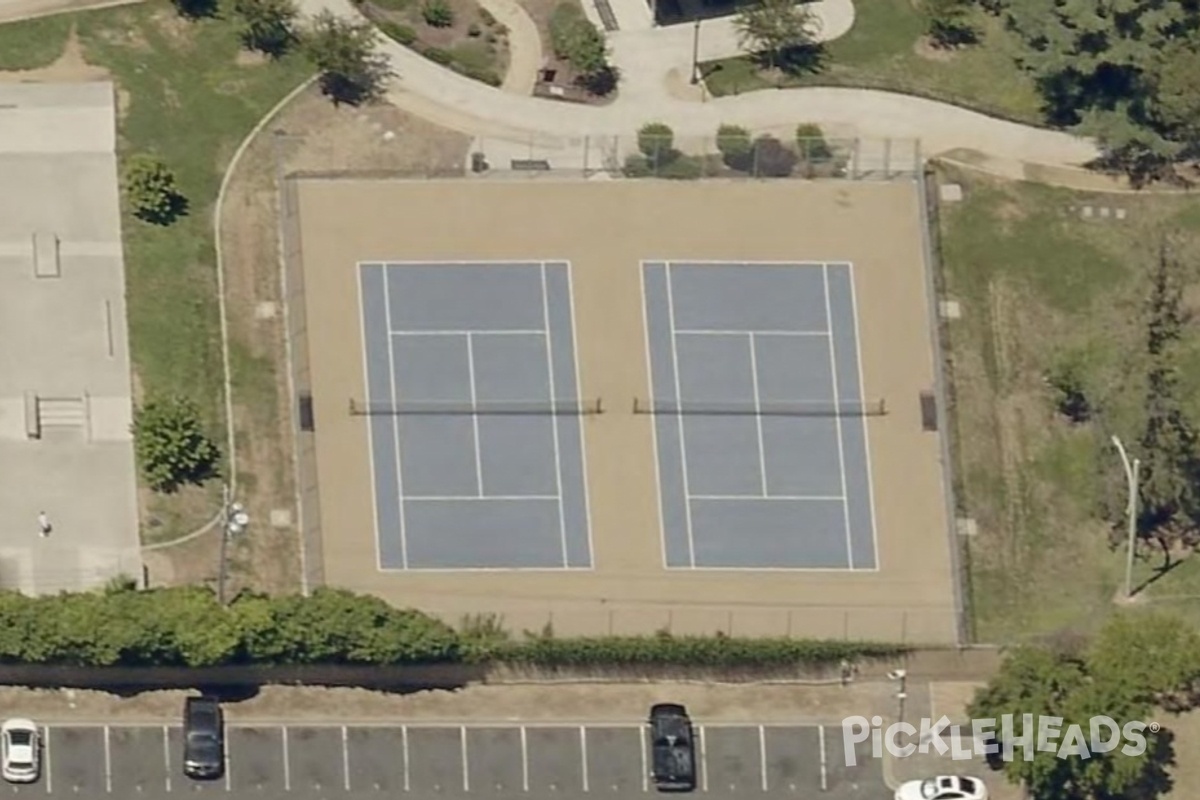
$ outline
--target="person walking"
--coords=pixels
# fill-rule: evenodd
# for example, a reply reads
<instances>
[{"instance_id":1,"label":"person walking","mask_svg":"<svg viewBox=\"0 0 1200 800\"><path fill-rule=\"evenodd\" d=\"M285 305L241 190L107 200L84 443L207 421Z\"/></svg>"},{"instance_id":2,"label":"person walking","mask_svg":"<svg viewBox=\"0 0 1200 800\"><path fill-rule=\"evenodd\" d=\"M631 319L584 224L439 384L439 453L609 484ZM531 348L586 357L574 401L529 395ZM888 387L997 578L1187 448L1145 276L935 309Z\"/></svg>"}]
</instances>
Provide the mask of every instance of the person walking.
<instances>
[{"instance_id":1,"label":"person walking","mask_svg":"<svg viewBox=\"0 0 1200 800\"><path fill-rule=\"evenodd\" d=\"M52 527L48 517L44 511L40 511L38 515L38 519L39 533L42 538L46 538L50 534Z\"/></svg>"}]
</instances>

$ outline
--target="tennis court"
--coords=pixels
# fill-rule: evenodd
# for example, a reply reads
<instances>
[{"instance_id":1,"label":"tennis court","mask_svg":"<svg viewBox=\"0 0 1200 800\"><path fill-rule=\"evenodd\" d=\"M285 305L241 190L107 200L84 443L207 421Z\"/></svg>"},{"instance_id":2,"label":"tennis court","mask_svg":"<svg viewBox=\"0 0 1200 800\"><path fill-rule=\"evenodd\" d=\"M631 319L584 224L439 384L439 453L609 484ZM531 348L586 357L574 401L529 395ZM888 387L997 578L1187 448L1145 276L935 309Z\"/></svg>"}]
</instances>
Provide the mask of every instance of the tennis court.
<instances>
[{"instance_id":1,"label":"tennis court","mask_svg":"<svg viewBox=\"0 0 1200 800\"><path fill-rule=\"evenodd\" d=\"M642 266L652 397L634 408L654 415L665 563L668 568L810 569L876 570L876 539L865 417L887 413L883 401L863 396L852 266L847 263L706 263L644 262Z\"/></svg>"},{"instance_id":2,"label":"tennis court","mask_svg":"<svg viewBox=\"0 0 1200 800\"><path fill-rule=\"evenodd\" d=\"M592 567L581 416L600 409L579 397L572 314L570 265L564 262L480 263L359 263L359 275L368 398L351 402L351 412L369 418L379 569L557 569Z\"/></svg>"}]
</instances>

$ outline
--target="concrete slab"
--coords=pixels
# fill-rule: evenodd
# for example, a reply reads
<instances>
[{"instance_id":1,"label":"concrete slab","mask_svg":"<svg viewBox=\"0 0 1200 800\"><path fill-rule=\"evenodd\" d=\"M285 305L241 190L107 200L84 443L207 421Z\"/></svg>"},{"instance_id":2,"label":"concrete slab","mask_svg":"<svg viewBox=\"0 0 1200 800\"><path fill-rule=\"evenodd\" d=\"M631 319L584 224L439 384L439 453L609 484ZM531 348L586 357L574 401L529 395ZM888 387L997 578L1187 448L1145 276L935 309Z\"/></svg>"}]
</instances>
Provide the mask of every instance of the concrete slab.
<instances>
[{"instance_id":1,"label":"concrete slab","mask_svg":"<svg viewBox=\"0 0 1200 800\"><path fill-rule=\"evenodd\" d=\"M0 197L0 341L10 343L0 347L0 509L0 574L14 574L13 585L28 593L83 589L102 584L119 573L140 577L135 468L130 430L132 410L115 140L115 94L110 83L0 85L0 184L21 187ZM38 537L37 516L44 510L54 528L48 539Z\"/></svg>"}]
</instances>

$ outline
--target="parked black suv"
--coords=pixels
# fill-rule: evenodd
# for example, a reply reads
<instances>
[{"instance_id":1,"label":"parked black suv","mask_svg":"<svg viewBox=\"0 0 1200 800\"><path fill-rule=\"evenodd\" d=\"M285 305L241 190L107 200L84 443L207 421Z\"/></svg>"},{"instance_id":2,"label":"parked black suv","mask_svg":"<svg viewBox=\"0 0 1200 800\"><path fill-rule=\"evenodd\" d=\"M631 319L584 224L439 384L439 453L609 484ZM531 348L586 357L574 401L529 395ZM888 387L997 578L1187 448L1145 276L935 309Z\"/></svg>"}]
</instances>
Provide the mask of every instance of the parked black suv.
<instances>
[{"instance_id":1,"label":"parked black suv","mask_svg":"<svg viewBox=\"0 0 1200 800\"><path fill-rule=\"evenodd\" d=\"M202 696L187 698L184 711L184 775L194 779L213 779L221 777L224 772L225 753L223 717L219 702L216 698Z\"/></svg>"},{"instance_id":2,"label":"parked black suv","mask_svg":"<svg viewBox=\"0 0 1200 800\"><path fill-rule=\"evenodd\" d=\"M651 707L649 722L651 735L653 768L652 777L658 791L691 792L696 786L696 771L692 725L686 710L683 705L663 703Z\"/></svg>"}]
</instances>

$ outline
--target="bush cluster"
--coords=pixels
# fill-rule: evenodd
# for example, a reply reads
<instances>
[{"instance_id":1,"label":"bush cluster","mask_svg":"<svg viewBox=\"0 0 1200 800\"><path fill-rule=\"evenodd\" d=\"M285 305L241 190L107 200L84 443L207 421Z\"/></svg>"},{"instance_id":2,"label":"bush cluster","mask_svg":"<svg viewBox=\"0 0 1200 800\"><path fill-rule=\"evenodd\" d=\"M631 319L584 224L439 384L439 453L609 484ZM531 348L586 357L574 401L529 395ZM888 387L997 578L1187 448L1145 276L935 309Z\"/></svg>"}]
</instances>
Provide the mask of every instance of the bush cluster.
<instances>
[{"instance_id":1,"label":"bush cluster","mask_svg":"<svg viewBox=\"0 0 1200 800\"><path fill-rule=\"evenodd\" d=\"M125 583L102 591L30 597L11 591L0 592L0 663L106 667L258 665L398 665L472 662L555 668L588 667L775 667L837 663L844 659L888 657L905 652L901 646L850 642L689 636L558 638L548 633L511 639L496 622L459 631L419 611L395 608L378 598L335 589L318 589L310 597L243 594L223 608L210 590L198 586L138 591Z\"/></svg>"}]
</instances>

